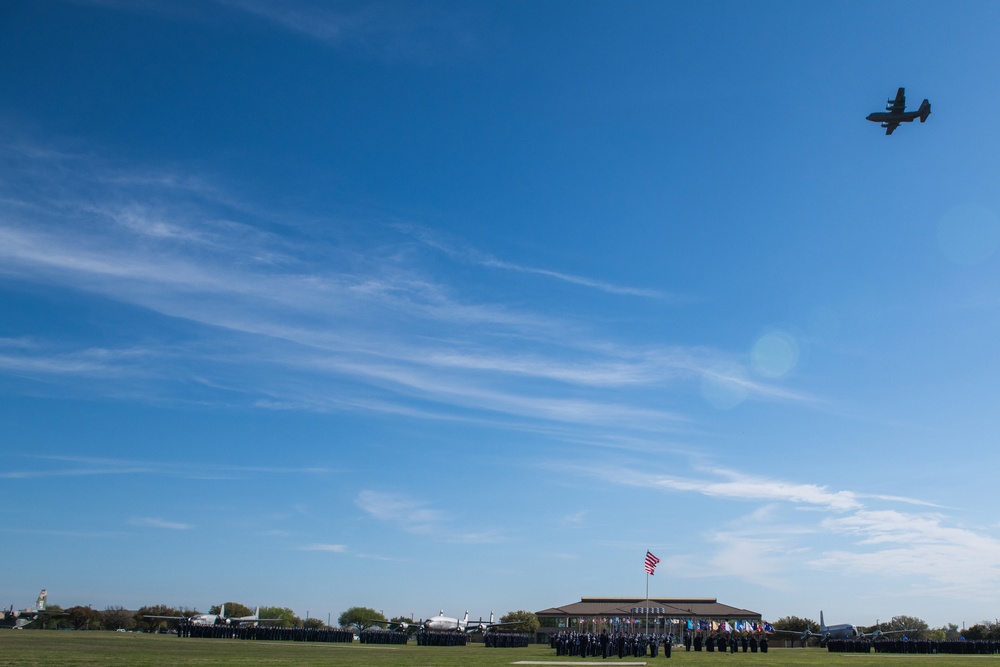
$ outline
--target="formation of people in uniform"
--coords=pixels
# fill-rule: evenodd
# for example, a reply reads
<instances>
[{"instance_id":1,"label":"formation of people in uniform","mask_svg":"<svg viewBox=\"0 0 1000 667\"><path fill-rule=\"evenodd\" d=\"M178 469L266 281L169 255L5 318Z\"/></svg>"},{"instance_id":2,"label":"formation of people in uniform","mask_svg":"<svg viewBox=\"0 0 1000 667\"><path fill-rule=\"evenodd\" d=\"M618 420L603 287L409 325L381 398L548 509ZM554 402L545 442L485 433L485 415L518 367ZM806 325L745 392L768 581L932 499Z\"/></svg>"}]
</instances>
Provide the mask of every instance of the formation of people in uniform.
<instances>
[{"instance_id":1,"label":"formation of people in uniform","mask_svg":"<svg viewBox=\"0 0 1000 667\"><path fill-rule=\"evenodd\" d=\"M993 640L950 640L944 641L922 640L912 640L905 638L881 638L876 640L864 639L830 639L825 643L829 652L878 653L909 654L963 654L992 655L1000 653L1000 642Z\"/></svg>"},{"instance_id":2,"label":"formation of people in uniform","mask_svg":"<svg viewBox=\"0 0 1000 667\"><path fill-rule=\"evenodd\" d=\"M767 652L769 647L767 635L763 633L739 633L719 631L718 632L686 631L683 638L683 643L686 651L700 651L713 652L748 653Z\"/></svg>"},{"instance_id":3,"label":"formation of people in uniform","mask_svg":"<svg viewBox=\"0 0 1000 667\"><path fill-rule=\"evenodd\" d=\"M362 644L404 645L409 641L409 635L402 631L377 628L364 630L356 635L352 630L336 629L317 629L221 624L208 625L188 623L179 623L177 637L238 639L250 640L325 642L353 643L355 635ZM466 646L470 640L468 633L457 631L447 632L422 630L415 635L417 646ZM531 635L511 632L489 632L484 634L484 642L487 647L511 648L529 646Z\"/></svg>"},{"instance_id":4,"label":"formation of people in uniform","mask_svg":"<svg viewBox=\"0 0 1000 667\"><path fill-rule=\"evenodd\" d=\"M416 634L417 646L464 646L468 644L469 640L469 636L466 632L456 631L431 631L423 629Z\"/></svg>"},{"instance_id":5,"label":"formation of people in uniform","mask_svg":"<svg viewBox=\"0 0 1000 667\"><path fill-rule=\"evenodd\" d=\"M485 647L490 648L522 648L528 646L531 638L529 634L512 632L486 632L483 636Z\"/></svg>"},{"instance_id":6,"label":"formation of people in uniform","mask_svg":"<svg viewBox=\"0 0 1000 667\"><path fill-rule=\"evenodd\" d=\"M404 645L408 642L408 633L397 630L380 629L370 629L362 631L358 635L360 643L365 644Z\"/></svg>"},{"instance_id":7,"label":"formation of people in uniform","mask_svg":"<svg viewBox=\"0 0 1000 667\"><path fill-rule=\"evenodd\" d=\"M550 648L555 649L557 657L594 657L607 658L615 656L619 658L630 657L643 657L648 654L654 658L659 656L661 643L664 649L664 657L670 657L671 641L656 634L648 634L604 631L600 633L584 632L561 632L550 635Z\"/></svg>"},{"instance_id":8,"label":"formation of people in uniform","mask_svg":"<svg viewBox=\"0 0 1000 667\"><path fill-rule=\"evenodd\" d=\"M326 642L353 643L354 633L348 630L336 629L292 628L272 626L245 626L225 624L221 623L212 625L182 623L178 624L178 637L213 638L226 638L248 640Z\"/></svg>"}]
</instances>

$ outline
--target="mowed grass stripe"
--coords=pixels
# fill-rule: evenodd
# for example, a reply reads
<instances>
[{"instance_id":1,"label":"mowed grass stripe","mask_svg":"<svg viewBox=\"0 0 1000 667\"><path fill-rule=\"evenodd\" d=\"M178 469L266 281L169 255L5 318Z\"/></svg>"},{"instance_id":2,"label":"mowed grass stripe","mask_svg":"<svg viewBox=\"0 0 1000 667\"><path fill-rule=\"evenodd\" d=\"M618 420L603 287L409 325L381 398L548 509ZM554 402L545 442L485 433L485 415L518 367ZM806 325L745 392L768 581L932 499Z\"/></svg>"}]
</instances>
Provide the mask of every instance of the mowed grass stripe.
<instances>
[{"instance_id":1,"label":"mowed grass stripe","mask_svg":"<svg viewBox=\"0 0 1000 667\"><path fill-rule=\"evenodd\" d=\"M547 646L533 645L526 648L498 649L475 644L464 647L382 646L377 645L249 641L226 639L200 639L131 633L11 630L3 629L0 633L0 665L23 667L127 666L132 667L255 667L260 666L335 667L501 667L527 661L538 663L612 665L645 661L648 666L747 667L852 667L917 665L939 667L982 665L984 660L1000 667L1000 656L833 654L821 649L772 649L766 654L740 654L674 651L672 657L609 659L591 658L575 660L557 657Z\"/></svg>"}]
</instances>

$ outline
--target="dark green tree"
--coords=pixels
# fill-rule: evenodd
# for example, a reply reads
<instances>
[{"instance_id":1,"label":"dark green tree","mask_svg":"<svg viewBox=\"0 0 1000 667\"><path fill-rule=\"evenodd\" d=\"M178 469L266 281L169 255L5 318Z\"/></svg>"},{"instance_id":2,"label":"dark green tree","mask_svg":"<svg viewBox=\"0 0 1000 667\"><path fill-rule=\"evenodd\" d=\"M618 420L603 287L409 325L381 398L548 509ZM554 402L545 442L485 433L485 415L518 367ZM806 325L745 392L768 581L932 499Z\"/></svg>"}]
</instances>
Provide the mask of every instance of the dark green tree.
<instances>
[{"instance_id":1,"label":"dark green tree","mask_svg":"<svg viewBox=\"0 0 1000 667\"><path fill-rule=\"evenodd\" d=\"M269 619L280 619L276 621L265 622L266 625L275 625L281 627L297 627L302 626L302 621L291 609L280 607L261 607L259 614L260 618Z\"/></svg>"},{"instance_id":2,"label":"dark green tree","mask_svg":"<svg viewBox=\"0 0 1000 667\"><path fill-rule=\"evenodd\" d=\"M117 630L121 629L128 630L134 628L135 620L133 614L127 610L120 606L108 606L102 614L104 628L108 630Z\"/></svg>"},{"instance_id":3,"label":"dark green tree","mask_svg":"<svg viewBox=\"0 0 1000 667\"><path fill-rule=\"evenodd\" d=\"M156 632L162 629L176 627L178 620L149 618L149 616L182 616L181 612L167 605L160 604L151 606L143 606L135 613L135 628L141 630L149 632Z\"/></svg>"},{"instance_id":4,"label":"dark green tree","mask_svg":"<svg viewBox=\"0 0 1000 667\"><path fill-rule=\"evenodd\" d=\"M40 617L32 624L28 627L36 629L56 629L70 627L67 617L61 606L52 604L45 606L48 613Z\"/></svg>"},{"instance_id":5,"label":"dark green tree","mask_svg":"<svg viewBox=\"0 0 1000 667\"><path fill-rule=\"evenodd\" d=\"M346 629L353 626L361 630L372 626L379 627L385 627L388 620L382 613L371 608L359 607L351 607L340 615L338 619L339 626Z\"/></svg>"},{"instance_id":6,"label":"dark green tree","mask_svg":"<svg viewBox=\"0 0 1000 667\"><path fill-rule=\"evenodd\" d=\"M521 632L533 634L540 628L540 623L535 613L522 610L508 612L500 618L500 623L512 623L515 625L507 625L497 629L503 631Z\"/></svg>"},{"instance_id":7,"label":"dark green tree","mask_svg":"<svg viewBox=\"0 0 1000 667\"><path fill-rule=\"evenodd\" d=\"M957 640L961 636L961 632L957 624L950 623L943 626L940 630L944 635L938 640Z\"/></svg>"},{"instance_id":8,"label":"dark green tree","mask_svg":"<svg viewBox=\"0 0 1000 667\"><path fill-rule=\"evenodd\" d=\"M779 618L770 625L776 630L793 631L801 634L807 631L812 632L819 632L820 625L811 619L793 616ZM785 633L779 633L777 635L786 639L794 640L793 635ZM808 644L809 640L808 638L803 641L803 645Z\"/></svg>"},{"instance_id":9,"label":"dark green tree","mask_svg":"<svg viewBox=\"0 0 1000 667\"><path fill-rule=\"evenodd\" d=\"M75 606L67 609L67 615L66 619L70 627L76 630L95 629L101 629L102 616L100 612L88 606Z\"/></svg>"},{"instance_id":10,"label":"dark green tree","mask_svg":"<svg viewBox=\"0 0 1000 667\"><path fill-rule=\"evenodd\" d=\"M228 601L224 603L225 611L225 615L227 618L243 616L249 616L253 614L253 610L246 606L237 602ZM210 609L208 613L213 614L220 614L222 606L220 605L213 605Z\"/></svg>"},{"instance_id":11,"label":"dark green tree","mask_svg":"<svg viewBox=\"0 0 1000 667\"><path fill-rule=\"evenodd\" d=\"M318 618L310 617L312 618L305 619L302 623L302 627L309 629L323 629L327 627L325 622Z\"/></svg>"},{"instance_id":12,"label":"dark green tree","mask_svg":"<svg viewBox=\"0 0 1000 667\"><path fill-rule=\"evenodd\" d=\"M811 619L794 616L789 616L780 618L771 624L777 630L784 630L802 632L807 630L811 632L819 632L819 624Z\"/></svg>"},{"instance_id":13,"label":"dark green tree","mask_svg":"<svg viewBox=\"0 0 1000 667\"><path fill-rule=\"evenodd\" d=\"M960 635L967 640L983 640L987 638L988 630L987 626L984 624L975 624L965 629Z\"/></svg>"},{"instance_id":14,"label":"dark green tree","mask_svg":"<svg viewBox=\"0 0 1000 667\"><path fill-rule=\"evenodd\" d=\"M878 624L874 627L868 630L869 632L879 630L883 632L894 631L893 637L900 637L904 635L911 639L922 639L927 638L929 630L927 623L921 619L915 617L902 615L892 617L890 621Z\"/></svg>"}]
</instances>

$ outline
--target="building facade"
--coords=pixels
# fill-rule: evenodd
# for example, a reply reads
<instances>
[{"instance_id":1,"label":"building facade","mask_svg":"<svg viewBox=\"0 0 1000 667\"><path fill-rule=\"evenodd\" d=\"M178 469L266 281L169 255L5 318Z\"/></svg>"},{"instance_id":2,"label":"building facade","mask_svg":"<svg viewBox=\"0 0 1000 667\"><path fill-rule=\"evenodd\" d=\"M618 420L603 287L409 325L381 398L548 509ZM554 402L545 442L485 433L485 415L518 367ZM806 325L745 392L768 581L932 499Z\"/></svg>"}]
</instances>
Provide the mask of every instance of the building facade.
<instances>
[{"instance_id":1,"label":"building facade","mask_svg":"<svg viewBox=\"0 0 1000 667\"><path fill-rule=\"evenodd\" d=\"M762 620L760 613L720 603L714 598L658 598L626 597L583 597L580 601L535 612L541 625L536 642L547 642L551 634L565 631L588 632L616 631L650 633L661 635L670 634L679 640L686 630L704 628L716 629L724 624L736 631L758 627Z\"/></svg>"}]
</instances>

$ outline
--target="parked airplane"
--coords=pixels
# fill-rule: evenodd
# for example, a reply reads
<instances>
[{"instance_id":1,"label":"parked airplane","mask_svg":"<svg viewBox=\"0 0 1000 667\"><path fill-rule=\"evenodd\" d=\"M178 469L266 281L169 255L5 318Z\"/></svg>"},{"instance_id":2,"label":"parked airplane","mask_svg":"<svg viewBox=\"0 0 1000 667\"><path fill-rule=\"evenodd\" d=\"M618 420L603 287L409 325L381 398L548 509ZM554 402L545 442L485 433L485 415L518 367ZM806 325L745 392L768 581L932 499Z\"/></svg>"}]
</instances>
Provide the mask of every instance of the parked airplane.
<instances>
[{"instance_id":1,"label":"parked airplane","mask_svg":"<svg viewBox=\"0 0 1000 667\"><path fill-rule=\"evenodd\" d=\"M900 87L894 99L887 100L886 112L873 112L865 118L870 121L881 123L881 127L886 128L886 136L891 135L901 122L911 122L918 117L923 124L931 112L931 107L928 100L924 99L918 110L909 112L905 112L905 101L904 88Z\"/></svg>"},{"instance_id":2,"label":"parked airplane","mask_svg":"<svg viewBox=\"0 0 1000 667\"><path fill-rule=\"evenodd\" d=\"M185 621L195 625L203 625L256 623L263 621L276 621L283 620L278 618L264 619L259 617L260 608L257 606L253 615L238 617L226 617L225 612L225 604L222 603L219 614L199 614L192 616L176 616L144 615L144 618Z\"/></svg>"},{"instance_id":3,"label":"parked airplane","mask_svg":"<svg viewBox=\"0 0 1000 667\"><path fill-rule=\"evenodd\" d=\"M821 646L826 644L829 639L876 639L887 634L910 632L915 630L902 630L882 631L879 627L874 631L866 633L860 628L851 624L838 624L827 626L824 621L823 612L820 611L820 632L812 632L807 629L801 632L789 630L776 630L776 632L799 635L803 642L812 637L819 638Z\"/></svg>"},{"instance_id":4,"label":"parked airplane","mask_svg":"<svg viewBox=\"0 0 1000 667\"><path fill-rule=\"evenodd\" d=\"M34 606L19 610L14 610L12 604L10 609L2 612L3 616L0 620L0 627L9 627L17 629L21 629L37 620L49 617L62 616L68 615L64 611L52 611L47 609L47 590L43 589L39 594Z\"/></svg>"},{"instance_id":5,"label":"parked airplane","mask_svg":"<svg viewBox=\"0 0 1000 667\"><path fill-rule=\"evenodd\" d=\"M395 625L405 630L411 627L418 627L428 631L437 632L469 632L486 631L493 627L509 625L515 625L518 623L499 623L494 621L494 614L491 610L489 622L481 619L477 621L469 621L469 611L466 610L464 618L460 619L445 616L442 609L438 615L413 624L403 623L389 623L389 625Z\"/></svg>"}]
</instances>

